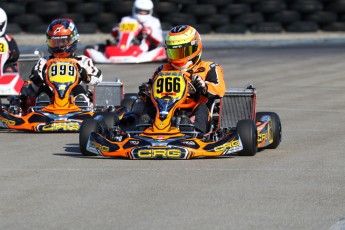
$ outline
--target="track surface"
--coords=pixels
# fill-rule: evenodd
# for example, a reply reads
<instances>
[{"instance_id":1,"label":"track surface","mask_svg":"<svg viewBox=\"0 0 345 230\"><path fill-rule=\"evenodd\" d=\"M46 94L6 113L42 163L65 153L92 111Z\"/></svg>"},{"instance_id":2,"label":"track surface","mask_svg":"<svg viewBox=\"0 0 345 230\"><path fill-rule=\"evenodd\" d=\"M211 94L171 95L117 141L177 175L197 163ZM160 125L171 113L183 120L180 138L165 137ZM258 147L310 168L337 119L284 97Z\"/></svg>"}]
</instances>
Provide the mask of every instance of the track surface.
<instances>
[{"instance_id":1,"label":"track surface","mask_svg":"<svg viewBox=\"0 0 345 230\"><path fill-rule=\"evenodd\" d=\"M258 92L258 111L274 111L280 115L283 127L283 140L278 149L259 152L255 157L233 157L218 159L203 159L184 161L169 161L155 160L137 161L81 157L78 145L78 134L38 134L11 132L0 130L0 188L0 229L199 229L273 229L328 229L345 216L345 166L345 110L344 106L345 96L345 71L344 67L345 47L340 46L311 46L252 48L205 48L203 58L214 60L223 66L228 87L243 87L248 83L254 84ZM98 65L107 81L119 76L126 86L126 92L137 92L138 85L149 77L157 66L157 63L132 65Z\"/></svg>"}]
</instances>

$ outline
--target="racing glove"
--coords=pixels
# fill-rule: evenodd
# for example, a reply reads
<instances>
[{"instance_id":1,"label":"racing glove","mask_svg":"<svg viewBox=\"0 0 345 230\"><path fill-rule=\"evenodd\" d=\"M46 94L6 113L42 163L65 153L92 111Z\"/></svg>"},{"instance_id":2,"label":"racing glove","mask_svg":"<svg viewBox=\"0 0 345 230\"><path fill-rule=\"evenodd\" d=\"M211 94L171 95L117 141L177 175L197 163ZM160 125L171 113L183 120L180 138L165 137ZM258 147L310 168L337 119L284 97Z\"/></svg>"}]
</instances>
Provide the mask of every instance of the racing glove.
<instances>
[{"instance_id":1,"label":"racing glove","mask_svg":"<svg viewBox=\"0 0 345 230\"><path fill-rule=\"evenodd\" d=\"M149 79L149 81L144 83L139 86L139 90L138 95L141 96L149 96L149 92L152 85L152 79Z\"/></svg>"},{"instance_id":2,"label":"racing glove","mask_svg":"<svg viewBox=\"0 0 345 230\"><path fill-rule=\"evenodd\" d=\"M207 93L207 85L205 81L200 77L196 75L195 74L192 78L192 83L194 87L195 87L197 91L199 91L204 95L208 94Z\"/></svg>"},{"instance_id":3,"label":"racing glove","mask_svg":"<svg viewBox=\"0 0 345 230\"><path fill-rule=\"evenodd\" d=\"M88 83L91 81L91 76L89 76L85 68L81 67L77 62L78 71L80 75L80 78L83 82Z\"/></svg>"},{"instance_id":4,"label":"racing glove","mask_svg":"<svg viewBox=\"0 0 345 230\"><path fill-rule=\"evenodd\" d=\"M29 78L35 85L39 86L43 81L37 70L32 70L31 74L30 74Z\"/></svg>"},{"instance_id":5,"label":"racing glove","mask_svg":"<svg viewBox=\"0 0 345 230\"><path fill-rule=\"evenodd\" d=\"M152 31L151 27L144 27L142 30L142 34L148 36L150 36L152 32Z\"/></svg>"}]
</instances>

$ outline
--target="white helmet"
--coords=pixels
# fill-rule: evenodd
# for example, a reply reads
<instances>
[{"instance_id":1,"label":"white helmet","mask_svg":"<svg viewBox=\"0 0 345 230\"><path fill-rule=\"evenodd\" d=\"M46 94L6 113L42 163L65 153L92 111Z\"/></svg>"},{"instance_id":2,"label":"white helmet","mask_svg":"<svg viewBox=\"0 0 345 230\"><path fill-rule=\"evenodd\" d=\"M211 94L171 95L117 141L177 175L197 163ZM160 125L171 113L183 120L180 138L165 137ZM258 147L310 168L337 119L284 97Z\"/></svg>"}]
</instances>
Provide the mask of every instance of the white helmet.
<instances>
[{"instance_id":1,"label":"white helmet","mask_svg":"<svg viewBox=\"0 0 345 230\"><path fill-rule=\"evenodd\" d=\"M0 9L0 36L1 36L5 33L7 25L7 16L5 12L1 7Z\"/></svg>"},{"instance_id":2,"label":"white helmet","mask_svg":"<svg viewBox=\"0 0 345 230\"><path fill-rule=\"evenodd\" d=\"M150 0L135 0L132 11L133 15L133 17L137 19L139 22L143 23L152 15L153 11L153 2Z\"/></svg>"}]
</instances>

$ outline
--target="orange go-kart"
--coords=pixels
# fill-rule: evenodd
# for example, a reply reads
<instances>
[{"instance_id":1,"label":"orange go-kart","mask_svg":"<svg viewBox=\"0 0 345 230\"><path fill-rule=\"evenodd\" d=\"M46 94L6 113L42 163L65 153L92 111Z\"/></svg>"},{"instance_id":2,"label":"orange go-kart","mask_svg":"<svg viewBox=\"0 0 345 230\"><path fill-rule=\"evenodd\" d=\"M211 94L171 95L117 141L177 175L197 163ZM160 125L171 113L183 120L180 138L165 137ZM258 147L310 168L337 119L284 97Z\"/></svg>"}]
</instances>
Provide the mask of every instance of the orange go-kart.
<instances>
[{"instance_id":1,"label":"orange go-kart","mask_svg":"<svg viewBox=\"0 0 345 230\"><path fill-rule=\"evenodd\" d=\"M118 116L114 113L103 114L103 116L97 116L93 119L87 119L83 121L79 135L80 148L83 155L90 156L121 157L131 159L187 159L203 157L214 157L227 156L235 153L245 156L252 156L256 154L258 149L271 148L277 148L281 141L281 123L278 115L273 112L264 112L256 113L256 90L252 87L241 89L232 89L226 92L224 97L214 102L210 109L212 117L209 133L201 136L190 122L184 122L184 109L196 105L187 98L189 93L195 93L195 90L188 77L180 71L160 72L153 82L150 95L156 110L156 116L152 123L141 123L139 118L134 128L123 127L122 116ZM136 103L127 107L134 110Z\"/></svg>"},{"instance_id":2,"label":"orange go-kart","mask_svg":"<svg viewBox=\"0 0 345 230\"><path fill-rule=\"evenodd\" d=\"M40 94L36 99L34 106L29 107L25 113L20 113L21 109L18 105L1 106L0 113L0 127L5 129L24 130L36 132L75 132L79 131L81 124L84 119L91 118L94 116L95 112L94 108L89 101L87 97L80 95L72 96L72 89L78 85L80 80L77 63L75 59L67 58L55 58L47 61L46 65L47 65L45 77L46 82L53 92L53 97L51 98L45 93Z\"/></svg>"}]
</instances>

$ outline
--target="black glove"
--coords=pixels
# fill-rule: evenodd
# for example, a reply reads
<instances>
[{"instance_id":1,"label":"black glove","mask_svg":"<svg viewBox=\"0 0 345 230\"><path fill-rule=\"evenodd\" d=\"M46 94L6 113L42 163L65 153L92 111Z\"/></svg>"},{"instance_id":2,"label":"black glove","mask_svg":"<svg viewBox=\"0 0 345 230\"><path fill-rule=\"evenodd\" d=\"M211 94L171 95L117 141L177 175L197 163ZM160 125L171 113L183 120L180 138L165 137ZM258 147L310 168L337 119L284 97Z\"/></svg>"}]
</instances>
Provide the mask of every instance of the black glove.
<instances>
[{"instance_id":1,"label":"black glove","mask_svg":"<svg viewBox=\"0 0 345 230\"><path fill-rule=\"evenodd\" d=\"M200 77L196 75L195 74L192 78L192 83L194 87L195 87L197 91L199 91L204 95L208 94L207 93L207 85L205 81Z\"/></svg>"},{"instance_id":2,"label":"black glove","mask_svg":"<svg viewBox=\"0 0 345 230\"><path fill-rule=\"evenodd\" d=\"M42 83L43 83L43 79L40 76L37 70L32 70L31 74L30 74L29 78L34 84L38 86Z\"/></svg>"},{"instance_id":3,"label":"black glove","mask_svg":"<svg viewBox=\"0 0 345 230\"><path fill-rule=\"evenodd\" d=\"M148 93L148 92L150 89L152 85L152 80L151 78L148 82L144 83L139 86L139 90L138 95L141 96L149 96Z\"/></svg>"},{"instance_id":4,"label":"black glove","mask_svg":"<svg viewBox=\"0 0 345 230\"><path fill-rule=\"evenodd\" d=\"M80 75L80 78L83 82L88 83L91 81L91 77L88 74L85 68L81 67L77 62L78 71Z\"/></svg>"}]
</instances>

